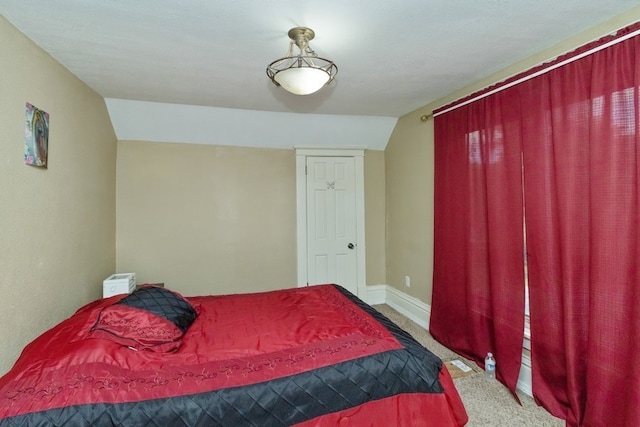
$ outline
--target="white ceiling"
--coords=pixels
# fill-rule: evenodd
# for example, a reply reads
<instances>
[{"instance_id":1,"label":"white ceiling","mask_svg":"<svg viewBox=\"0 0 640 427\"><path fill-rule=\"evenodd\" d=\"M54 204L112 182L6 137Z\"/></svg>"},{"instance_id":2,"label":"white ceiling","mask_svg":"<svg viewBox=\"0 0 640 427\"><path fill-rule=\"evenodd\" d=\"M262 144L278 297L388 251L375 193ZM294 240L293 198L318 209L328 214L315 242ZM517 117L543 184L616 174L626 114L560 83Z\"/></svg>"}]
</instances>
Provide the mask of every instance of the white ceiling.
<instances>
[{"instance_id":1,"label":"white ceiling","mask_svg":"<svg viewBox=\"0 0 640 427\"><path fill-rule=\"evenodd\" d=\"M0 14L73 73L105 98L276 112L369 116L397 118L638 5L638 0L326 0L319 1L255 0L0 0ZM308 26L317 33L310 45L319 55L334 60L340 70L331 86L309 96L292 95L273 85L265 75L266 65L285 54L289 41L286 32L294 26Z\"/></svg>"}]
</instances>

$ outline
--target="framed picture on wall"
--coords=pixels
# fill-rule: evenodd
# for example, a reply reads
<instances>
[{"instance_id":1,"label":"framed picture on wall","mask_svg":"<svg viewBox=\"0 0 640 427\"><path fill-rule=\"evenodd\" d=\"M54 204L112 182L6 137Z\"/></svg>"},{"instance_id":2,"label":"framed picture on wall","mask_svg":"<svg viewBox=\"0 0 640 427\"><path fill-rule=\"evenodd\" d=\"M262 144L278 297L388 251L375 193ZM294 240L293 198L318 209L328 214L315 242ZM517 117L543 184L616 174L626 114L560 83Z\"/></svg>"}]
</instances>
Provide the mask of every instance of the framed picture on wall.
<instances>
[{"instance_id":1,"label":"framed picture on wall","mask_svg":"<svg viewBox=\"0 0 640 427\"><path fill-rule=\"evenodd\" d=\"M27 102L25 113L26 118L25 131L25 145L24 160L25 164L45 168L47 168L48 150L49 122L49 114Z\"/></svg>"}]
</instances>

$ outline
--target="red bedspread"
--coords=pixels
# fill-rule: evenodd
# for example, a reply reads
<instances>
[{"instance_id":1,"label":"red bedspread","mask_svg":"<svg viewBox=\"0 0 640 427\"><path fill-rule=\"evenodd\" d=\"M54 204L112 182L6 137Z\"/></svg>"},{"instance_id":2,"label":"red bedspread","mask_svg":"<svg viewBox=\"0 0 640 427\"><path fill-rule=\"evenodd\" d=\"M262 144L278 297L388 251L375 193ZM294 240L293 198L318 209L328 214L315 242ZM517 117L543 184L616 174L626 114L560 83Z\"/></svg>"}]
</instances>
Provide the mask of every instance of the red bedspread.
<instances>
[{"instance_id":1,"label":"red bedspread","mask_svg":"<svg viewBox=\"0 0 640 427\"><path fill-rule=\"evenodd\" d=\"M92 338L89 332L101 309L123 297L100 300L83 307L73 316L45 333L28 346L10 372L0 379L0 426L51 420L80 425L91 419L99 423L145 422L148 417L158 423L158 417L169 417L164 424L181 423L187 425L223 425L235 418L234 425L336 425L346 418L356 425L418 425L457 426L466 423L466 414L447 371L438 360L378 313L339 287L324 285L255 294L187 298L199 315L183 337L179 349L171 353L132 350L109 340ZM435 363L426 369L424 385L414 391L403 385L395 385L404 370L423 370L422 364ZM343 377L353 384L362 377L369 381L388 383L402 392L385 391L381 385L364 383L352 392L336 381L344 381ZM401 367L388 378L386 371L375 372L381 363ZM417 361L404 354L409 346L412 352L420 351ZM213 412L209 422L197 411ZM381 415L394 418L382 423L375 421ZM374 373L360 372L371 363ZM229 408L241 415L228 415ZM337 402L333 409L326 401Z\"/></svg>"}]
</instances>

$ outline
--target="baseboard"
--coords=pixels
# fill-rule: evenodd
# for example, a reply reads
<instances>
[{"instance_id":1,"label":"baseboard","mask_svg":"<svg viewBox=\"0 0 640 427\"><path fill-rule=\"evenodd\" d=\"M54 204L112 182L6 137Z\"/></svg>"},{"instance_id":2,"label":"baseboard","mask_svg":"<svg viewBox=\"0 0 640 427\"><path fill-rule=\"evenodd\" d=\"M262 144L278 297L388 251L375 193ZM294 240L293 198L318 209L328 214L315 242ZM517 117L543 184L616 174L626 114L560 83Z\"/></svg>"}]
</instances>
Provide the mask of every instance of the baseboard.
<instances>
[{"instance_id":1,"label":"baseboard","mask_svg":"<svg viewBox=\"0 0 640 427\"><path fill-rule=\"evenodd\" d=\"M379 304L386 304L414 322L428 330L430 314L430 306L416 298L404 293L389 285L374 285L372 286L367 286L367 302L372 305Z\"/></svg>"},{"instance_id":2,"label":"baseboard","mask_svg":"<svg viewBox=\"0 0 640 427\"><path fill-rule=\"evenodd\" d=\"M386 304L419 325L429 330L430 309L429 305L389 285L381 284L368 286L365 300L369 305ZM526 394L532 396L531 360L529 355L523 353L521 368L517 384L517 388Z\"/></svg>"},{"instance_id":3,"label":"baseboard","mask_svg":"<svg viewBox=\"0 0 640 427\"><path fill-rule=\"evenodd\" d=\"M531 359L529 355L523 354L522 357L522 362L518 380L517 384L517 388L529 396L533 398L532 387L532 380Z\"/></svg>"},{"instance_id":4,"label":"baseboard","mask_svg":"<svg viewBox=\"0 0 640 427\"><path fill-rule=\"evenodd\" d=\"M370 305L378 305L386 303L386 291L387 285L383 284L377 285L370 285L366 287L366 298L360 298L364 300Z\"/></svg>"}]
</instances>

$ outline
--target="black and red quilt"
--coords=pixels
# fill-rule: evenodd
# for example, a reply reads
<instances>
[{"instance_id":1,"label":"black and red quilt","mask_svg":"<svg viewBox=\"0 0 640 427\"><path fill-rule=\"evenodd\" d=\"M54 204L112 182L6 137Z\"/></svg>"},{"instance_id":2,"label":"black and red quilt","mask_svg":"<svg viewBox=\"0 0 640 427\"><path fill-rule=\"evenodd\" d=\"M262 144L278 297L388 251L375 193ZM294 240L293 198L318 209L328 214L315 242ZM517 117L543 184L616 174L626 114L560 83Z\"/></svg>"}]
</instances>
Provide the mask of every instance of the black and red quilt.
<instances>
[{"instance_id":1,"label":"black and red quilt","mask_svg":"<svg viewBox=\"0 0 640 427\"><path fill-rule=\"evenodd\" d=\"M349 292L334 284L259 293L218 296L185 297L159 287L142 287L129 296L117 296L90 303L28 345L12 369L0 379L0 426L62 425L243 426L418 426L457 427L467 423L465 410L444 364L403 330Z\"/></svg>"}]
</instances>

